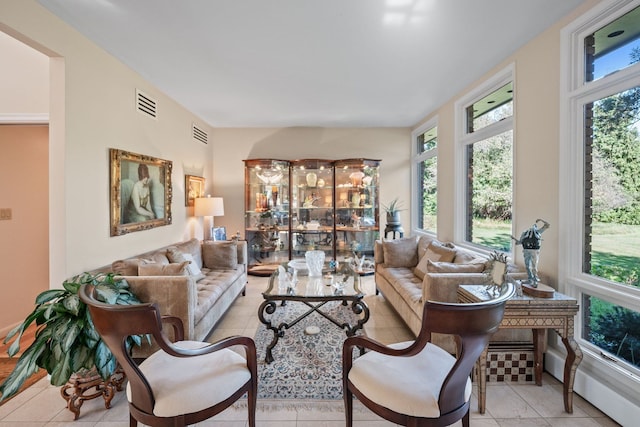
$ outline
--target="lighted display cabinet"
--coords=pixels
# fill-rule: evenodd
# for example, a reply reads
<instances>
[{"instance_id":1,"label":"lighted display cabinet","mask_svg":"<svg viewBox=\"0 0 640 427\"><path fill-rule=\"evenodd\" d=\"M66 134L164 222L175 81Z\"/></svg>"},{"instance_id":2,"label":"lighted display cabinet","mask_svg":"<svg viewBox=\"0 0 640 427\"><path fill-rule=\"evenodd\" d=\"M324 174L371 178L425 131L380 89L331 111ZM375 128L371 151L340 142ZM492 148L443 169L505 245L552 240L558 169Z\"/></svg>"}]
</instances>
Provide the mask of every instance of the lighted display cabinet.
<instances>
[{"instance_id":1,"label":"lighted display cabinet","mask_svg":"<svg viewBox=\"0 0 640 427\"><path fill-rule=\"evenodd\" d=\"M333 162L326 160L309 159L291 161L291 183L292 193L291 214L292 236L291 246L292 250L292 258L304 257L306 250L321 250L325 252L325 259L335 259L334 200L334 175Z\"/></svg>"},{"instance_id":2,"label":"lighted display cabinet","mask_svg":"<svg viewBox=\"0 0 640 427\"><path fill-rule=\"evenodd\" d=\"M289 161L266 159L258 160L245 160L245 238L248 242L249 260L249 265L275 264L283 262L289 259L290 214Z\"/></svg>"},{"instance_id":3,"label":"lighted display cabinet","mask_svg":"<svg viewBox=\"0 0 640 427\"><path fill-rule=\"evenodd\" d=\"M355 253L373 257L374 242L379 236L379 160L348 159L334 161L335 199L336 247L338 259L350 256Z\"/></svg>"},{"instance_id":4,"label":"lighted display cabinet","mask_svg":"<svg viewBox=\"0 0 640 427\"><path fill-rule=\"evenodd\" d=\"M255 159L245 161L245 235L248 242L250 254L250 265L279 264L289 259L302 258L307 250L323 250L327 260L335 259L340 260L356 255L372 257L374 242L379 236L379 160L357 159L333 160L312 159L292 160Z\"/></svg>"}]
</instances>

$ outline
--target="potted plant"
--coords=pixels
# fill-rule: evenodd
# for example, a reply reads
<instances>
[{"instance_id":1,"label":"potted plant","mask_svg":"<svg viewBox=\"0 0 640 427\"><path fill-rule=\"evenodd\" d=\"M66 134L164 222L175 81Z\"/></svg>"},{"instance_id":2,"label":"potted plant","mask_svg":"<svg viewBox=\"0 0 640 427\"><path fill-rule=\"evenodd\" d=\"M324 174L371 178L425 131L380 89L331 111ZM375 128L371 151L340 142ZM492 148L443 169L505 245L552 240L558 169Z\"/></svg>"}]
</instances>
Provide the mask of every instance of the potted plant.
<instances>
[{"instance_id":1,"label":"potted plant","mask_svg":"<svg viewBox=\"0 0 640 427\"><path fill-rule=\"evenodd\" d=\"M95 369L104 380L109 379L116 371L117 361L111 352L95 330L87 306L79 299L78 291L83 284L95 284L98 298L108 304L128 305L141 303L130 290L127 282L113 273L100 273L96 274L84 273L63 282L63 289L49 289L36 296L36 307L23 322L10 331L3 342L7 343L16 337L7 352L11 358L20 351L20 340L25 330L35 321L37 328L34 341L20 356L14 369L0 386L1 400L7 399L15 395L25 380L42 368L49 372L51 385L62 386L68 382L72 374ZM141 345L141 337L131 337L127 346Z\"/></svg>"},{"instance_id":2,"label":"potted plant","mask_svg":"<svg viewBox=\"0 0 640 427\"><path fill-rule=\"evenodd\" d=\"M387 224L396 225L400 225L400 212L405 209L401 209L402 202L398 202L398 198L394 198L388 205L381 205L386 212Z\"/></svg>"}]
</instances>

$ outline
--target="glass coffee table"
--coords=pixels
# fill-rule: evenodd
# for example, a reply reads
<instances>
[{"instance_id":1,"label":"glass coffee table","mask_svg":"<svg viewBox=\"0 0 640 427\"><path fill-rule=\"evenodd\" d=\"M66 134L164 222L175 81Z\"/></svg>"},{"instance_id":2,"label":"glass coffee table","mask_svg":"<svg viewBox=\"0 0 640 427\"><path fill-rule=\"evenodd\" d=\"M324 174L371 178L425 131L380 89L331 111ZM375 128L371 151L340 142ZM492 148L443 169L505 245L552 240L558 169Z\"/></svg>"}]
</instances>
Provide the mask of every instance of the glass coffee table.
<instances>
[{"instance_id":1,"label":"glass coffee table","mask_svg":"<svg viewBox=\"0 0 640 427\"><path fill-rule=\"evenodd\" d=\"M267 346L265 362L270 364L273 360L272 350L278 342L279 338L284 336L285 330L289 329L308 316L315 312L345 331L347 336L352 336L361 329L368 320L370 315L368 306L363 300L364 295L360 289L360 275L345 264L341 264L336 271L325 265L322 277L310 277L305 269L296 269L296 275L291 275L293 270L288 264L283 264L288 277L293 276L293 280L280 281L280 271L276 270L270 277L268 289L263 293L264 300L260 306L258 312L259 319L274 335L271 343ZM277 324L271 324L272 316L276 311L279 305L284 306L290 301L304 304L310 309L296 318ZM358 316L358 320L353 325L340 321L323 311L323 306L332 301L339 301L347 310L349 305L351 310ZM318 327L312 326L305 329L305 333L312 334L320 332Z\"/></svg>"}]
</instances>

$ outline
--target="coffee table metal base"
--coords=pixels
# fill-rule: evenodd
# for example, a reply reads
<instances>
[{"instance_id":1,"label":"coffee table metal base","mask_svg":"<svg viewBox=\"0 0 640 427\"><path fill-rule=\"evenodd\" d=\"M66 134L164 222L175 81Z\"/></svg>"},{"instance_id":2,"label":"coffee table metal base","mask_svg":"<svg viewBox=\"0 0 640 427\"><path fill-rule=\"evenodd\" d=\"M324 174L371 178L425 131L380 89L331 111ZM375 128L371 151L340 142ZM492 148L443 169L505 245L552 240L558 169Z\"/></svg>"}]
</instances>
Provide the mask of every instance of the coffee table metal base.
<instances>
[{"instance_id":1,"label":"coffee table metal base","mask_svg":"<svg viewBox=\"0 0 640 427\"><path fill-rule=\"evenodd\" d=\"M298 298L291 296L281 299L277 296L273 296L266 300L260 305L258 313L259 320L269 329L274 332L274 336L266 351L265 362L270 363L274 360L272 351L278 342L279 338L284 336L285 330L289 329L314 312L319 314L332 323L340 328L345 330L347 337L354 336L358 330L362 329L364 325L368 320L370 315L369 309L367 305L362 299L362 295L355 295L342 298L318 299L305 297ZM289 301L299 302L309 307L308 311L294 319L288 322L282 322L277 325L272 325L270 318L265 318L265 313L270 315L276 312L278 300L283 307ZM338 320L320 309L329 302L339 300L341 300L344 307L351 303L351 310L357 315L363 315L359 319L356 324L352 325Z\"/></svg>"}]
</instances>

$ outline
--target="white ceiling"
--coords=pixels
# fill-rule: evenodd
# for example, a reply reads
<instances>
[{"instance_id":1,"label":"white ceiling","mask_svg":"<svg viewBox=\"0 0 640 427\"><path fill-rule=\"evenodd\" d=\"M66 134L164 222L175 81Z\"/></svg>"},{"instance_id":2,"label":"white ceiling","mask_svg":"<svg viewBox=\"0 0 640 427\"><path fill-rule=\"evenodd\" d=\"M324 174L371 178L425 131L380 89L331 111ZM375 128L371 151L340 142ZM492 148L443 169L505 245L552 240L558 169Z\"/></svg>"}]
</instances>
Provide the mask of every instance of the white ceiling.
<instances>
[{"instance_id":1,"label":"white ceiling","mask_svg":"<svg viewBox=\"0 0 640 427\"><path fill-rule=\"evenodd\" d=\"M43 5L209 124L218 127L274 127L307 126L335 127L412 126L581 3L581 0L181 0L37 0Z\"/></svg>"}]
</instances>

